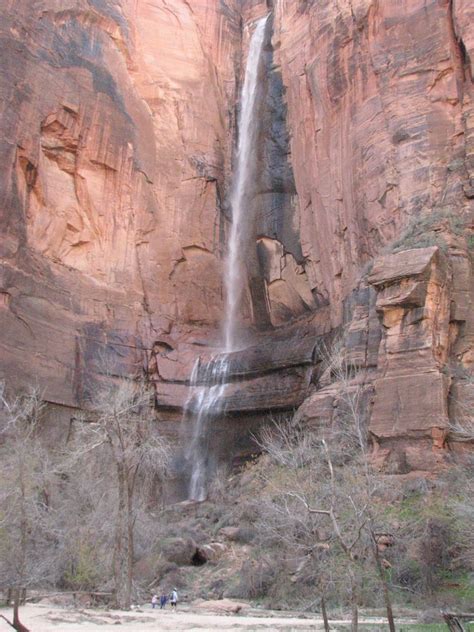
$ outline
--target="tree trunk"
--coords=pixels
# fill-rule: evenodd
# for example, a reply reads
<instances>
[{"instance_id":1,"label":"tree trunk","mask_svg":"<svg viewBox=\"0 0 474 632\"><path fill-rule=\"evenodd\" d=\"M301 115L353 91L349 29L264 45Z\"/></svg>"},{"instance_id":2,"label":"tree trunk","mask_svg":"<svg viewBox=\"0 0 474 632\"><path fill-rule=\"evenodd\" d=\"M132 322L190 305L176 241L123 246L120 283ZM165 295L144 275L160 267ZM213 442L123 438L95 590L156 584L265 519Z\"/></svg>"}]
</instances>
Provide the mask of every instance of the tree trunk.
<instances>
[{"instance_id":1,"label":"tree trunk","mask_svg":"<svg viewBox=\"0 0 474 632\"><path fill-rule=\"evenodd\" d=\"M458 618L452 613L442 612L442 615L450 631L451 632L465 632L465 629Z\"/></svg>"},{"instance_id":2,"label":"tree trunk","mask_svg":"<svg viewBox=\"0 0 474 632\"><path fill-rule=\"evenodd\" d=\"M352 603L351 616L351 632L357 632L358 630L358 607L356 603Z\"/></svg>"},{"instance_id":3,"label":"tree trunk","mask_svg":"<svg viewBox=\"0 0 474 632\"><path fill-rule=\"evenodd\" d=\"M325 598L323 595L321 598L321 608L323 619L324 624L325 632L329 632L330 630L329 623L327 615L326 607Z\"/></svg>"},{"instance_id":4,"label":"tree trunk","mask_svg":"<svg viewBox=\"0 0 474 632\"><path fill-rule=\"evenodd\" d=\"M357 592L354 579L352 576L351 581L351 632L358 632L358 605Z\"/></svg>"},{"instance_id":5,"label":"tree trunk","mask_svg":"<svg viewBox=\"0 0 474 632\"><path fill-rule=\"evenodd\" d=\"M115 600L117 608L129 609L131 601L131 589L128 578L129 542L127 511L127 488L125 467L121 462L117 462L118 490L118 498L117 519L114 548L113 563L113 568L115 591Z\"/></svg>"},{"instance_id":6,"label":"tree trunk","mask_svg":"<svg viewBox=\"0 0 474 632\"><path fill-rule=\"evenodd\" d=\"M20 589L13 589L13 628L18 632L30 632L29 629L20 622L19 614L20 598Z\"/></svg>"},{"instance_id":7,"label":"tree trunk","mask_svg":"<svg viewBox=\"0 0 474 632\"><path fill-rule=\"evenodd\" d=\"M371 536L374 556L380 580L382 584L385 604L387 615L387 619L389 627L390 632L396 632L395 627L392 607L388 584L386 579L385 574L380 557L380 553L378 547L374 532L371 529Z\"/></svg>"},{"instance_id":8,"label":"tree trunk","mask_svg":"<svg viewBox=\"0 0 474 632\"><path fill-rule=\"evenodd\" d=\"M131 487L127 483L127 561L126 592L128 596L129 606L131 602L133 579L134 546L134 531L133 508L133 493Z\"/></svg>"}]
</instances>

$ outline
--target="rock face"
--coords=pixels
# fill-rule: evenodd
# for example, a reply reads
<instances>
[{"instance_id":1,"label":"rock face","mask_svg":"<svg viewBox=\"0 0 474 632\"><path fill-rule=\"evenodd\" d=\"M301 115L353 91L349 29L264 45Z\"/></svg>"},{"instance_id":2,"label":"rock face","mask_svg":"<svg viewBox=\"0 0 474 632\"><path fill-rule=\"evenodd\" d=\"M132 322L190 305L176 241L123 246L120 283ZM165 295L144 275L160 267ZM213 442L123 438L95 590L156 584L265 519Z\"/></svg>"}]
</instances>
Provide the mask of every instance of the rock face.
<instances>
[{"instance_id":1,"label":"rock face","mask_svg":"<svg viewBox=\"0 0 474 632\"><path fill-rule=\"evenodd\" d=\"M287 96L292 158L299 201L301 232L304 236L303 251L311 287L331 303L334 323L340 321L342 300L352 288L361 266L378 253L383 245L398 237L411 218L449 208L455 215L472 206L467 196L472 185L472 124L474 113L472 99L472 32L467 23L472 22L474 8L466 2L349 0L343 3L317 1L308 3L285 0L275 3L276 41Z\"/></svg>"},{"instance_id":2,"label":"rock face","mask_svg":"<svg viewBox=\"0 0 474 632\"><path fill-rule=\"evenodd\" d=\"M405 251L376 260L369 281L377 290L376 308L380 315L384 329L384 336L380 346L378 363L382 376L375 379L375 398L370 427L371 431L376 438L387 443L394 439L420 438L431 439L433 448L443 450L445 444L449 423L447 406L449 386L449 377L441 372L446 365L449 346L449 329L450 311L449 280L441 252L435 247Z\"/></svg>"},{"instance_id":3,"label":"rock face","mask_svg":"<svg viewBox=\"0 0 474 632\"><path fill-rule=\"evenodd\" d=\"M364 376L370 431L381 468L403 451L403 468L428 470L443 462L447 447L458 449L449 436L449 424L464 417L474 398L471 375L474 358L473 274L474 124L474 8L469 0L313 0L153 0L144 4L125 0L45 0L41 3L1 0L2 74L0 78L0 134L1 266L0 278L1 374L15 389L37 381L59 418L67 420L72 408L85 407L104 372L130 376L145 368L155 385L162 422L172 433L188 395L193 361L219 352L222 311L222 263L230 219L228 205L240 84L254 20L269 12L259 113L261 121L252 226L245 258L248 269L247 307L242 311L250 330L248 350L233 357L228 403L233 431L257 415L301 406L298 415L309 423L328 424L337 412L337 387L329 374L319 375L319 349L339 334L345 361Z\"/></svg>"},{"instance_id":4,"label":"rock face","mask_svg":"<svg viewBox=\"0 0 474 632\"><path fill-rule=\"evenodd\" d=\"M342 3L282 1L274 3L274 47L277 67L282 74L290 139L288 153L293 172L301 253L296 274L290 275L291 249L277 241L261 237L258 247L274 325L284 322L289 305L294 314L329 304L328 317L333 328L340 328L343 360L365 376L364 397L370 412L368 422L380 467L391 466L395 454L404 469L433 470L456 446L449 434L449 423L469 416L472 388L472 252L473 204L472 199L473 71L472 6L465 2L409 2L352 0ZM297 415L309 422L330 425L338 412L338 387L318 380ZM294 294L279 301L280 283L290 278ZM366 268L387 245L398 253L377 258L366 283ZM247 3L249 16L258 12L256 1Z\"/></svg>"},{"instance_id":5,"label":"rock face","mask_svg":"<svg viewBox=\"0 0 474 632\"><path fill-rule=\"evenodd\" d=\"M145 3L72 0L65 3L53 0L38 4L2 1L2 168L1 172L2 212L3 301L2 320L5 371L21 383L29 382L35 373L51 401L76 406L84 396L81 374L92 372L91 361L105 342L109 353L119 357L127 372L152 346L155 337L177 323L216 324L221 316L221 282L219 264L225 226L222 208L231 160L236 82L240 61L240 15L232 3L201 2Z\"/></svg>"}]
</instances>

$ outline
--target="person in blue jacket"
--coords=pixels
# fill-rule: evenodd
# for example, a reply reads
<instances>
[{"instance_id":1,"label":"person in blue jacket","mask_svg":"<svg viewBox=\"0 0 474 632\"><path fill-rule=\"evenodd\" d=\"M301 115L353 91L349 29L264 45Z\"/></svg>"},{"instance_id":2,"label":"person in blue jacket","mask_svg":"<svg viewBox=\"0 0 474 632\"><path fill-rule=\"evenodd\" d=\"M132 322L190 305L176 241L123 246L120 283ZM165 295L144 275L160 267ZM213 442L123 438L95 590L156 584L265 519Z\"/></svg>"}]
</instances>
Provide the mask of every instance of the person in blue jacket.
<instances>
[{"instance_id":1,"label":"person in blue jacket","mask_svg":"<svg viewBox=\"0 0 474 632\"><path fill-rule=\"evenodd\" d=\"M173 589L170 596L170 603L173 608L176 609L178 600L178 595L177 590L178 589L174 588Z\"/></svg>"}]
</instances>

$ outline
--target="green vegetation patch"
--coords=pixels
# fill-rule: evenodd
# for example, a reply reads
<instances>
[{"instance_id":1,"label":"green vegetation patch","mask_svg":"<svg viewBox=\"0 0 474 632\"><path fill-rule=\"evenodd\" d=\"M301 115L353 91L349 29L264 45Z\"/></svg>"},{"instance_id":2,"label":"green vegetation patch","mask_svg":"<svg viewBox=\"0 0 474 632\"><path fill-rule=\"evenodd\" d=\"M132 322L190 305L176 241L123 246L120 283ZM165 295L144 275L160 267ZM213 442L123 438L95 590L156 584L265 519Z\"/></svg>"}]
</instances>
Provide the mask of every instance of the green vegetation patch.
<instances>
[{"instance_id":1,"label":"green vegetation patch","mask_svg":"<svg viewBox=\"0 0 474 632\"><path fill-rule=\"evenodd\" d=\"M445 236L442 232L448 232L461 237L465 231L465 223L463 217L459 216L458 210L448 207L440 210L434 211L428 215L413 217L410 221L406 229L399 239L393 242L390 248L392 252L399 252L403 250L415 248L424 248L433 246L437 246L444 251L448 250ZM474 238L470 234L467 238L467 244L469 248L474 247Z\"/></svg>"}]
</instances>

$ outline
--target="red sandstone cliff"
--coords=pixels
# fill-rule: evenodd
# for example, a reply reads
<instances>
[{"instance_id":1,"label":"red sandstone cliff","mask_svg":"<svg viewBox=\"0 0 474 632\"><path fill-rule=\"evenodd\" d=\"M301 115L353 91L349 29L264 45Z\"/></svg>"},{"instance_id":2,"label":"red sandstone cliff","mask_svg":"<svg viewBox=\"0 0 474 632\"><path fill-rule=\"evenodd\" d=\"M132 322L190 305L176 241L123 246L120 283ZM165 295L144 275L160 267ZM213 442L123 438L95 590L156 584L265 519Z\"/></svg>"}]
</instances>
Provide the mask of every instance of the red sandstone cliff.
<instances>
[{"instance_id":1,"label":"red sandstone cliff","mask_svg":"<svg viewBox=\"0 0 474 632\"><path fill-rule=\"evenodd\" d=\"M312 283L334 305L333 317L337 323L342 299L352 287L360 267L380 252L381 248L399 235L412 217L448 210L457 216L472 207L474 120L472 61L473 56L472 25L474 14L472 3L431 0L408 0L404 1L350 0L343 2L295 2L282 0L275 5L276 18L275 39L287 93L293 164L298 192L301 223L304 227L303 249Z\"/></svg>"},{"instance_id":2,"label":"red sandstone cliff","mask_svg":"<svg viewBox=\"0 0 474 632\"><path fill-rule=\"evenodd\" d=\"M240 15L232 3L159 1L150 3L75 0L51 2L2 2L1 150L3 163L0 175L2 230L2 364L7 374L22 384L37 377L52 401L74 405L81 396L83 367L97 346L111 340L119 356L132 355L126 361L143 360L134 348L150 347L157 335L177 322L215 324L221 316L221 283L219 267L224 230L221 203L225 196L232 149L236 81L240 62Z\"/></svg>"},{"instance_id":3,"label":"red sandstone cliff","mask_svg":"<svg viewBox=\"0 0 474 632\"><path fill-rule=\"evenodd\" d=\"M473 50L474 6L469 2L348 0L342 3L281 1L275 4L275 43L287 92L293 170L295 175L305 268L312 287L329 300L332 323L347 322L345 341L347 355L355 365L375 370L375 388L369 428L376 442L392 449L408 438L408 466L430 469L430 463L420 455L419 446L443 450L450 420L471 414L474 329L472 260L474 123ZM359 288L352 303L345 301L364 263L369 262L395 240L399 254L377 258L366 290ZM441 248L414 250L409 248L436 245Z\"/></svg>"},{"instance_id":4,"label":"red sandstone cliff","mask_svg":"<svg viewBox=\"0 0 474 632\"><path fill-rule=\"evenodd\" d=\"M127 0L45 0L40 3L2 0L0 30L2 39L0 196L2 233L1 293L2 373L17 386L37 380L52 403L82 406L104 359L125 374L144 364L155 377L159 406L176 410L184 403L192 359L217 340L222 312L222 256L225 245L236 104L252 21L270 9L259 0L154 0L146 3ZM474 335L472 253L474 177L474 8L469 0L355 0L333 1L275 0L267 50L255 226L249 252L249 312L265 330L263 348L278 346L284 350L257 371L247 363L237 395L245 411L300 405L308 419L320 414L329 394L312 379L312 339L344 324L344 342L350 363L369 371L374 385L371 431L381 454L402 439L444 450L448 422L473 401L472 374ZM427 460L415 455L410 466L424 468ZM383 255L396 239L399 255ZM368 281L358 280L377 257Z\"/></svg>"}]
</instances>

